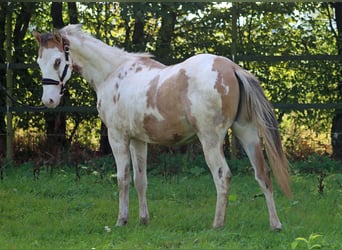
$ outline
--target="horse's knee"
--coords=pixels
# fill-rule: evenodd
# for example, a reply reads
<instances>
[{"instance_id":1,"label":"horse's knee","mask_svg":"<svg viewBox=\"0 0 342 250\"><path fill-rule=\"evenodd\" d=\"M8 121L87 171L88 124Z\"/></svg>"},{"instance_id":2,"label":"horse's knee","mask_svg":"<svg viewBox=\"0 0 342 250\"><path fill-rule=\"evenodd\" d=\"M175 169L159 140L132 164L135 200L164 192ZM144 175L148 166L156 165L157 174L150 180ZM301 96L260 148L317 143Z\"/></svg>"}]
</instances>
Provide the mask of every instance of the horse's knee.
<instances>
[{"instance_id":1,"label":"horse's knee","mask_svg":"<svg viewBox=\"0 0 342 250\"><path fill-rule=\"evenodd\" d=\"M119 178L118 176L117 180L119 191L125 190L129 187L130 183L130 179L128 178Z\"/></svg>"},{"instance_id":2,"label":"horse's knee","mask_svg":"<svg viewBox=\"0 0 342 250\"><path fill-rule=\"evenodd\" d=\"M218 169L218 178L221 179L223 178L227 180L227 181L231 181L230 180L232 176L232 174L229 168L227 167L221 167L219 168Z\"/></svg>"},{"instance_id":3,"label":"horse's knee","mask_svg":"<svg viewBox=\"0 0 342 250\"><path fill-rule=\"evenodd\" d=\"M217 188L219 188L218 191L225 193L227 193L229 188L230 181L232 177L232 174L229 168L230 167L225 166L224 167L220 167L215 171L214 171L213 175Z\"/></svg>"},{"instance_id":4,"label":"horse's knee","mask_svg":"<svg viewBox=\"0 0 342 250\"><path fill-rule=\"evenodd\" d=\"M117 178L119 189L123 189L127 187L130 183L130 166L128 165L126 166L125 166L123 170L118 169Z\"/></svg>"}]
</instances>

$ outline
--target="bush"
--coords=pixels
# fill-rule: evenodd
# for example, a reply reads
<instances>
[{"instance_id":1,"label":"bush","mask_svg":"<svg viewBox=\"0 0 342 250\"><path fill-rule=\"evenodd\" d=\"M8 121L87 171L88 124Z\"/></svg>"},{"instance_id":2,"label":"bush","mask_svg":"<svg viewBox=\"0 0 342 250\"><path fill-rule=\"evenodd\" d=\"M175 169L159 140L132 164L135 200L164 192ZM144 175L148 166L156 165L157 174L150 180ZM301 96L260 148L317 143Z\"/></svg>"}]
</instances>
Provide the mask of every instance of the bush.
<instances>
[{"instance_id":1,"label":"bush","mask_svg":"<svg viewBox=\"0 0 342 250\"><path fill-rule=\"evenodd\" d=\"M325 186L326 186L326 182L332 179L326 178L334 173L337 173L334 178L338 183L340 178L338 172L341 171L341 162L333 159L326 155L322 155L314 154L309 156L306 160L298 161L293 164L293 169L295 173L304 174L316 175L318 182L317 189L318 187L318 193L323 194Z\"/></svg>"}]
</instances>

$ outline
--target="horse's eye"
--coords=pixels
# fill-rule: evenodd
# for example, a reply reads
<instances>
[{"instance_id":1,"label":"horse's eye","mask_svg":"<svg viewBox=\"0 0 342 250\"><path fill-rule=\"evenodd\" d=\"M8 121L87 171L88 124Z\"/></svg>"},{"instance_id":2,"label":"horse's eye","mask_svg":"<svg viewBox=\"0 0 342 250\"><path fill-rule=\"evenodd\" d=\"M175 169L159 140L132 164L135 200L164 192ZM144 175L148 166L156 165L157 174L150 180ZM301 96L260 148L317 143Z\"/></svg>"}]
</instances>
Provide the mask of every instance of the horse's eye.
<instances>
[{"instance_id":1,"label":"horse's eye","mask_svg":"<svg viewBox=\"0 0 342 250\"><path fill-rule=\"evenodd\" d=\"M55 61L54 66L55 69L57 70L59 67L61 63L61 59L59 58L58 57Z\"/></svg>"}]
</instances>

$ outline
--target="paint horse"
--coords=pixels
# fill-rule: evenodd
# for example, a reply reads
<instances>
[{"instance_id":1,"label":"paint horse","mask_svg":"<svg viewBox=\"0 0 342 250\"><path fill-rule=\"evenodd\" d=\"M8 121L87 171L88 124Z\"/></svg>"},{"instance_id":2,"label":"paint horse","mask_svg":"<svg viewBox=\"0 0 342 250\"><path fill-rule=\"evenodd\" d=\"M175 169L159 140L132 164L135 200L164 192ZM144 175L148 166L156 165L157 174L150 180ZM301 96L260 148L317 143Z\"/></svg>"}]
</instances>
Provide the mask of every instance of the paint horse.
<instances>
[{"instance_id":1,"label":"paint horse","mask_svg":"<svg viewBox=\"0 0 342 250\"><path fill-rule=\"evenodd\" d=\"M281 224L276 211L270 174L264 159L260 137L264 143L273 174L284 193L290 195L289 177L287 160L282 147L278 126L273 110L256 78L250 73L226 58L209 54L196 55L176 65L166 66L152 59L152 55L141 53L130 53L107 45L83 31L79 25L69 25L59 30L41 34L34 30L33 34L39 44L38 63L42 72L43 95L42 100L47 107L54 108L59 104L66 82L70 78L72 70L79 72L95 90L97 95L97 109L102 120L108 129L109 142L116 161L119 193L119 211L116 225L120 226L129 222L129 211L130 161L133 166L133 178L139 201L139 214L141 223L146 224L150 221L146 197L147 183L146 168L147 144L177 145L187 143L197 135L202 146L206 162L212 174L217 193L216 208L213 227L218 228L224 225L230 183L232 174L223 155L223 143L227 130L231 127L233 132L240 142L249 158L255 173L255 177L265 196L269 214L271 230L281 230Z\"/></svg>"}]
</instances>

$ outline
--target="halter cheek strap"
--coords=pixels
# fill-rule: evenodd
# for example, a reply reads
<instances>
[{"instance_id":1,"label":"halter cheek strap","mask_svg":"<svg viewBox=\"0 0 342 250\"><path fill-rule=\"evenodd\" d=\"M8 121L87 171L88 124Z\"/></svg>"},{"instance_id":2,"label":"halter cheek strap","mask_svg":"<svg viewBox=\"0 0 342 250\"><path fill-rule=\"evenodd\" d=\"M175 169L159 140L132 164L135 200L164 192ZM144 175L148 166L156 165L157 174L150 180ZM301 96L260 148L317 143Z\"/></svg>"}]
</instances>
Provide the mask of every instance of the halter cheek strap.
<instances>
[{"instance_id":1,"label":"halter cheek strap","mask_svg":"<svg viewBox=\"0 0 342 250\"><path fill-rule=\"evenodd\" d=\"M59 76L59 81L53 79L47 78L43 78L42 80L42 84L45 85L59 85L61 86L60 95L63 95L66 88L65 87L63 81L67 73L69 66L70 68L69 57L69 48L64 39L63 40L63 46L65 57L66 63L67 61L66 65L65 65L61 76Z\"/></svg>"}]
</instances>

